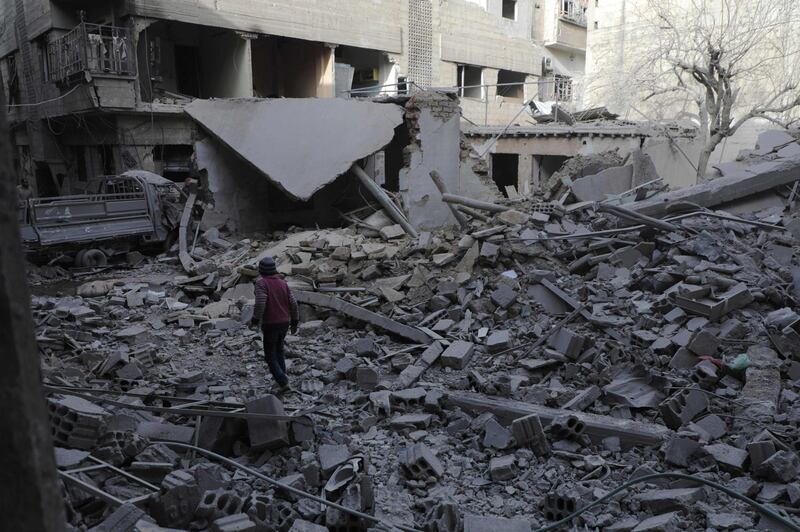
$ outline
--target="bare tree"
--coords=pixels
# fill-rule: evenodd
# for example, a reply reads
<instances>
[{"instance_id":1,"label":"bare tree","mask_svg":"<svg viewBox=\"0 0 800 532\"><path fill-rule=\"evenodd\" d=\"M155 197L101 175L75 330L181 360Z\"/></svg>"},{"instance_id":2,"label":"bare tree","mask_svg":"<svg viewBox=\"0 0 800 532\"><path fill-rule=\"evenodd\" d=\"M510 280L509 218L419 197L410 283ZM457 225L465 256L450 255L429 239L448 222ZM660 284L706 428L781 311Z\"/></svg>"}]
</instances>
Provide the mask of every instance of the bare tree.
<instances>
[{"instance_id":1,"label":"bare tree","mask_svg":"<svg viewBox=\"0 0 800 532\"><path fill-rule=\"evenodd\" d=\"M800 15L800 3L795 0L638 0L637 23L630 26L625 59L615 59L619 67L618 74L609 87L626 98L632 108L636 102L646 101L651 108L659 109L662 116L691 114L699 123L703 145L696 167L698 180L704 177L711 154L724 139L733 135L747 122L757 118L770 121L785 127L795 122L800 101L799 81L800 39L792 30ZM619 53L610 49L609 54Z\"/></svg>"}]
</instances>

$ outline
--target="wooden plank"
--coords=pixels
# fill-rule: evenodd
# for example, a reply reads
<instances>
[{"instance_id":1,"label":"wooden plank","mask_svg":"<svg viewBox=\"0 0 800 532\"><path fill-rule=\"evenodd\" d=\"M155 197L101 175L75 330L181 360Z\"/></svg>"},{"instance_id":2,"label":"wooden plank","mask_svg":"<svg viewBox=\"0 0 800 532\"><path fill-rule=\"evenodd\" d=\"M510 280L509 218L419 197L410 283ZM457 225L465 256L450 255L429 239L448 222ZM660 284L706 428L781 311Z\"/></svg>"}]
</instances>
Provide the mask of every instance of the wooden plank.
<instances>
[{"instance_id":1,"label":"wooden plank","mask_svg":"<svg viewBox=\"0 0 800 532\"><path fill-rule=\"evenodd\" d=\"M382 329L417 343L428 345L433 341L428 335L416 328L405 325L336 297L315 292L301 291L292 291L297 302L336 310L348 316L358 320L367 322Z\"/></svg>"},{"instance_id":2,"label":"wooden plank","mask_svg":"<svg viewBox=\"0 0 800 532\"><path fill-rule=\"evenodd\" d=\"M505 424L509 424L515 419L532 414L538 415L543 425L547 425L554 419L563 415L574 415L586 425L585 433L596 443L609 436L619 436L622 447L626 449L638 445L657 446L673 435L673 431L662 425L652 424L587 413L551 408L539 405L506 399L494 398L471 392L450 392L447 397L446 402L448 406L457 407L476 414L490 411Z\"/></svg>"}]
</instances>

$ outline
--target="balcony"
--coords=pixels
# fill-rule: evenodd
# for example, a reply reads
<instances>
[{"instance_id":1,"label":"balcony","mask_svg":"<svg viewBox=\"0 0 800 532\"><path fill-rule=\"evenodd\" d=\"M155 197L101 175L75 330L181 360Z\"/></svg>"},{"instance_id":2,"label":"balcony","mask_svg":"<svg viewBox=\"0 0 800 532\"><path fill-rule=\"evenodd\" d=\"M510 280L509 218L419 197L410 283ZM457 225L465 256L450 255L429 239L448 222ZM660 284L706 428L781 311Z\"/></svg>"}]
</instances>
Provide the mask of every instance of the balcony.
<instances>
[{"instance_id":1,"label":"balcony","mask_svg":"<svg viewBox=\"0 0 800 532\"><path fill-rule=\"evenodd\" d=\"M560 1L559 19L587 28L587 19L586 14L587 8L582 3L569 0L564 0Z\"/></svg>"},{"instance_id":2,"label":"balcony","mask_svg":"<svg viewBox=\"0 0 800 532\"><path fill-rule=\"evenodd\" d=\"M88 79L86 75L121 77L133 79L136 75L134 52L128 29L114 26L85 23L81 23L69 32L48 45L47 53L48 67L48 81L64 87L84 82Z\"/></svg>"}]
</instances>

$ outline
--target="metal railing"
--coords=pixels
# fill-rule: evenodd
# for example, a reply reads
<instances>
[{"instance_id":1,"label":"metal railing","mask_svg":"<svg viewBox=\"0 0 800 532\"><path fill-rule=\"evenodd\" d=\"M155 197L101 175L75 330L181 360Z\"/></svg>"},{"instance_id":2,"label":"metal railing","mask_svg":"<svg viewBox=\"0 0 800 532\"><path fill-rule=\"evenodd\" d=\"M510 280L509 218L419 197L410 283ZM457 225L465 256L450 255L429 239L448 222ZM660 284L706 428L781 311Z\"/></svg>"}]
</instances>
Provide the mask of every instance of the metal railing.
<instances>
[{"instance_id":1,"label":"metal railing","mask_svg":"<svg viewBox=\"0 0 800 532\"><path fill-rule=\"evenodd\" d=\"M559 17L561 18L582 26L587 26L586 7L581 2L570 0L560 0L560 4Z\"/></svg>"},{"instance_id":2,"label":"metal railing","mask_svg":"<svg viewBox=\"0 0 800 532\"><path fill-rule=\"evenodd\" d=\"M64 84L80 81L84 73L120 75L135 75L135 66L128 28L107 25L93 24L84 22L48 45L47 52L49 76L48 80L53 83Z\"/></svg>"},{"instance_id":3,"label":"metal railing","mask_svg":"<svg viewBox=\"0 0 800 532\"><path fill-rule=\"evenodd\" d=\"M557 76L547 79L543 78L538 81L539 85L539 98L544 101L554 100L558 102L572 102L574 93L573 88L573 82L572 78L561 76Z\"/></svg>"}]
</instances>

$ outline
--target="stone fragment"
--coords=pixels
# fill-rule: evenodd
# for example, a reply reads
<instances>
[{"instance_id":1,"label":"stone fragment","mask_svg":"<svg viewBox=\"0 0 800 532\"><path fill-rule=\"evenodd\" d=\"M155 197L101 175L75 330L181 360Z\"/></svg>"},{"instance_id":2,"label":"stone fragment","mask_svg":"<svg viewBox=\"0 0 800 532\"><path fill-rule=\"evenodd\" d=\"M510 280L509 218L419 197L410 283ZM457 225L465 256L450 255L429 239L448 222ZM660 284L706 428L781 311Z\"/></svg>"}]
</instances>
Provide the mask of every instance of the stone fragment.
<instances>
[{"instance_id":1,"label":"stone fragment","mask_svg":"<svg viewBox=\"0 0 800 532\"><path fill-rule=\"evenodd\" d=\"M689 510L696 502L705 500L706 494L703 487L696 487L694 488L686 488L655 490L650 490L635 496L642 506L653 513L659 513L674 510Z\"/></svg>"},{"instance_id":2,"label":"stone fragment","mask_svg":"<svg viewBox=\"0 0 800 532\"><path fill-rule=\"evenodd\" d=\"M324 444L319 446L318 452L320 465L323 473L326 477L331 474L334 470L345 462L350 458L350 451L346 445L336 445Z\"/></svg>"},{"instance_id":3,"label":"stone fragment","mask_svg":"<svg viewBox=\"0 0 800 532\"><path fill-rule=\"evenodd\" d=\"M491 301L497 306L503 309L506 309L516 302L517 298L517 292L512 288L506 284L501 284L498 288L493 291L490 296Z\"/></svg>"},{"instance_id":4,"label":"stone fragment","mask_svg":"<svg viewBox=\"0 0 800 532\"><path fill-rule=\"evenodd\" d=\"M501 425L494 419L489 419L484 426L484 433L483 444L485 447L489 447L500 450L503 450L509 447L511 443L511 435L510 431Z\"/></svg>"},{"instance_id":5,"label":"stone fragment","mask_svg":"<svg viewBox=\"0 0 800 532\"><path fill-rule=\"evenodd\" d=\"M489 469L490 478L494 481L505 481L513 479L517 474L514 455L507 455L505 456L495 457L490 460Z\"/></svg>"},{"instance_id":6,"label":"stone fragment","mask_svg":"<svg viewBox=\"0 0 800 532\"><path fill-rule=\"evenodd\" d=\"M755 470L755 474L760 477L772 481L786 483L796 479L800 473L800 460L794 452L781 450L764 460Z\"/></svg>"},{"instance_id":7,"label":"stone fragment","mask_svg":"<svg viewBox=\"0 0 800 532\"><path fill-rule=\"evenodd\" d=\"M565 327L562 327L548 339L548 345L555 350L571 359L576 359L583 351L585 341L585 337L576 333Z\"/></svg>"},{"instance_id":8,"label":"stone fragment","mask_svg":"<svg viewBox=\"0 0 800 532\"><path fill-rule=\"evenodd\" d=\"M666 462L679 467L687 467L692 456L701 449L701 445L694 440L680 436L669 439L662 447L664 454L664 458Z\"/></svg>"},{"instance_id":9,"label":"stone fragment","mask_svg":"<svg viewBox=\"0 0 800 532\"><path fill-rule=\"evenodd\" d=\"M708 399L706 394L696 389L684 389L671 396L658 406L665 424L670 428L674 430L693 419L708 408Z\"/></svg>"},{"instance_id":10,"label":"stone fragment","mask_svg":"<svg viewBox=\"0 0 800 532\"><path fill-rule=\"evenodd\" d=\"M733 473L741 473L745 468L746 461L748 460L748 451L725 444L717 444L707 445L703 448L718 464L721 469Z\"/></svg>"},{"instance_id":11,"label":"stone fragment","mask_svg":"<svg viewBox=\"0 0 800 532\"><path fill-rule=\"evenodd\" d=\"M406 234L402 227L398 223L393 225L387 226L380 229L380 233L381 237L385 240L392 240L401 238Z\"/></svg>"},{"instance_id":12,"label":"stone fragment","mask_svg":"<svg viewBox=\"0 0 800 532\"><path fill-rule=\"evenodd\" d=\"M147 514L141 509L130 503L126 503L117 508L105 519L99 524L88 530L88 532L131 532L139 520L146 517Z\"/></svg>"},{"instance_id":13,"label":"stone fragment","mask_svg":"<svg viewBox=\"0 0 800 532\"><path fill-rule=\"evenodd\" d=\"M505 350L510 346L511 341L510 330L498 330L491 333L486 340L486 346L489 353L496 353Z\"/></svg>"}]
</instances>

